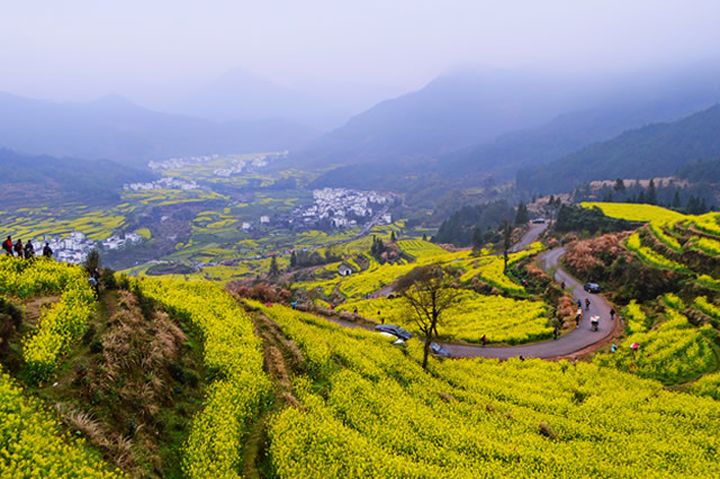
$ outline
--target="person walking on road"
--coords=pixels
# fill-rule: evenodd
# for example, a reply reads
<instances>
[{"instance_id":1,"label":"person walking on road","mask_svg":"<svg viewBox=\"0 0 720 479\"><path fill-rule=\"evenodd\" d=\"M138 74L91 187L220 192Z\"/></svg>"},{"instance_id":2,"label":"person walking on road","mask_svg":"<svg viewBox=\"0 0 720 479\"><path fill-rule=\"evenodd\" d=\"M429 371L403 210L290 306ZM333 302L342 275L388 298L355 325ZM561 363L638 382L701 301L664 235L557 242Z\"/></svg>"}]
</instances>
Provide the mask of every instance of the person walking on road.
<instances>
[{"instance_id":1,"label":"person walking on road","mask_svg":"<svg viewBox=\"0 0 720 479\"><path fill-rule=\"evenodd\" d=\"M610 313L610 317L611 321L614 321L616 313L614 309L615 308L611 308Z\"/></svg>"},{"instance_id":2,"label":"person walking on road","mask_svg":"<svg viewBox=\"0 0 720 479\"><path fill-rule=\"evenodd\" d=\"M7 255L12 256L13 256L13 244L11 236L7 236L6 240L2 243L2 248L6 253Z\"/></svg>"},{"instance_id":3,"label":"person walking on road","mask_svg":"<svg viewBox=\"0 0 720 479\"><path fill-rule=\"evenodd\" d=\"M487 336L484 334L481 339L483 347L486 346L487 342Z\"/></svg>"},{"instance_id":4,"label":"person walking on road","mask_svg":"<svg viewBox=\"0 0 720 479\"><path fill-rule=\"evenodd\" d=\"M559 333L559 329L557 325L555 325L553 329L553 339L556 340L558 339Z\"/></svg>"},{"instance_id":5,"label":"person walking on road","mask_svg":"<svg viewBox=\"0 0 720 479\"><path fill-rule=\"evenodd\" d=\"M576 328L579 328L580 323L582 316L582 309L578 309L575 319L576 323Z\"/></svg>"},{"instance_id":6,"label":"person walking on road","mask_svg":"<svg viewBox=\"0 0 720 479\"><path fill-rule=\"evenodd\" d=\"M586 298L585 300L586 310L589 310L590 308L590 303L591 303L589 298Z\"/></svg>"}]
</instances>

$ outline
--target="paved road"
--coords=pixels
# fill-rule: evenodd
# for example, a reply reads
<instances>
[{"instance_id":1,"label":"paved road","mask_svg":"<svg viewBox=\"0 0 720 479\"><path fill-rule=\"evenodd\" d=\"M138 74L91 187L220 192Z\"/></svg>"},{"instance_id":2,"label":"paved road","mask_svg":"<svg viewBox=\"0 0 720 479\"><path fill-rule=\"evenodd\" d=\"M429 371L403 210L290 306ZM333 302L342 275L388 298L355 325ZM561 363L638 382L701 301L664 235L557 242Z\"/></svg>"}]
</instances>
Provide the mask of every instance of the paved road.
<instances>
[{"instance_id":1,"label":"paved road","mask_svg":"<svg viewBox=\"0 0 720 479\"><path fill-rule=\"evenodd\" d=\"M510 250L510 252L517 252L527 248L530 244L534 243L547 228L548 227L547 223L537 224L531 224L528 230L518 242L514 244Z\"/></svg>"},{"instance_id":2,"label":"paved road","mask_svg":"<svg viewBox=\"0 0 720 479\"><path fill-rule=\"evenodd\" d=\"M564 248L556 248L542 254L538 259L540 266L549 273L556 269L554 279L559 282L565 282L567 289L571 291L574 298L583 301L584 317L579 327L555 340L550 340L543 342L511 347L483 347L479 345L463 345L445 344L453 357L483 357L504 359L521 356L528 358L549 358L561 356L568 356L601 342L612 334L615 324L609 320L611 306L601 295L592 295L585 292L581 284L568 273L559 267L559 260L565 252ZM589 319L592 314L600 316L599 331L591 331L591 325ZM585 310L584 303L586 298L590 298L591 302L589 311Z\"/></svg>"},{"instance_id":3,"label":"paved road","mask_svg":"<svg viewBox=\"0 0 720 479\"><path fill-rule=\"evenodd\" d=\"M497 347L472 344L463 344L443 343L453 357L462 358L479 357L505 359L522 356L526 358L554 358L573 355L579 352L586 351L603 342L613 334L618 320L610 321L611 305L603 296L586 293L580 282L560 267L560 259L565 252L565 248L556 248L541 254L538 258L538 264L547 272L554 275L554 279L559 283L563 282L576 300L580 299L583 305L584 318L579 327L557 339L517 346ZM548 225L540 224L531 226L520 241L513 247L513 251L519 251L537 240ZM374 323L362 321L349 321L334 317L328 317L328 319L344 327L374 329ZM589 318L593 315L598 315L600 319L598 331L592 331ZM585 298L589 298L591 302L589 310L585 308Z\"/></svg>"}]
</instances>

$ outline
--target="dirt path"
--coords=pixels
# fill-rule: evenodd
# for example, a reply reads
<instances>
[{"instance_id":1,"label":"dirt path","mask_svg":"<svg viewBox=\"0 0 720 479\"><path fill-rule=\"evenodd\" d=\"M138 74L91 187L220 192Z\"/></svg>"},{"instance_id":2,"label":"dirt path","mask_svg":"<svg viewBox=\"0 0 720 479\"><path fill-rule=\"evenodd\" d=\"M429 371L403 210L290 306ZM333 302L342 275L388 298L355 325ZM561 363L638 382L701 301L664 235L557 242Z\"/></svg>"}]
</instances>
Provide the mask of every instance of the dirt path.
<instances>
[{"instance_id":1,"label":"dirt path","mask_svg":"<svg viewBox=\"0 0 720 479\"><path fill-rule=\"evenodd\" d=\"M564 248L556 248L542 254L538 259L538 263L544 270L550 274L554 273L554 279L558 282L565 282L567 290L571 292L574 298L583 301L584 317L579 327L556 340L510 347L483 347L479 345L465 345L445 344L453 357L480 357L504 359L522 356L526 358L556 358L591 353L621 330L620 320L610 321L611 304L600 295L589 294L585 292L581 283L567 272L560 267L560 259L565 252ZM598 315L600 319L598 332L592 331L589 319L593 315ZM586 297L591 300L590 310L585 310L584 305Z\"/></svg>"}]
</instances>

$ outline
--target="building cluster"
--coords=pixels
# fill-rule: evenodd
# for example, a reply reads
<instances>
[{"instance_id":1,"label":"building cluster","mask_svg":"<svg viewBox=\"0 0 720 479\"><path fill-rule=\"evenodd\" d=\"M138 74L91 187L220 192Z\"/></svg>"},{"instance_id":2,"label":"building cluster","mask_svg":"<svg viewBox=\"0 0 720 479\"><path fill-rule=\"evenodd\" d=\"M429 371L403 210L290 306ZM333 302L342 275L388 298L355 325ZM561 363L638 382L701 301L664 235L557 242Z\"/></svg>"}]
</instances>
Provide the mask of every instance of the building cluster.
<instances>
[{"instance_id":1,"label":"building cluster","mask_svg":"<svg viewBox=\"0 0 720 479\"><path fill-rule=\"evenodd\" d=\"M194 181L190 181L171 177L167 177L155 181L142 183L132 183L124 185L123 188L126 191L134 191L134 192L166 189L189 190L194 190L199 188L199 185Z\"/></svg>"},{"instance_id":2,"label":"building cluster","mask_svg":"<svg viewBox=\"0 0 720 479\"><path fill-rule=\"evenodd\" d=\"M325 188L313 190L313 205L298 211L299 219L303 225L312 226L319 224L328 224L333 227L338 228L352 227L370 220L376 214L395 199L392 195L373 191L363 191L341 188ZM384 213L381 219L386 223L390 223L392 219L389 213Z\"/></svg>"},{"instance_id":3,"label":"building cluster","mask_svg":"<svg viewBox=\"0 0 720 479\"><path fill-rule=\"evenodd\" d=\"M241 174L248 171L261 168L267 166L269 163L269 159L272 155L261 155L251 159L236 159L229 168L221 168L213 170L214 175L220 177L228 177Z\"/></svg>"},{"instance_id":4,"label":"building cluster","mask_svg":"<svg viewBox=\"0 0 720 479\"><path fill-rule=\"evenodd\" d=\"M258 169L266 166L273 160L287 156L288 151L281 151L283 152L261 153L253 156L245 154L221 155L218 154L173 158L161 161L149 161L148 166L152 171L171 170L180 169L189 166L201 165L223 159L223 163L229 162L230 166L216 169L212 172L217 176L222 177L227 177L243 173L253 169Z\"/></svg>"},{"instance_id":5,"label":"building cluster","mask_svg":"<svg viewBox=\"0 0 720 479\"><path fill-rule=\"evenodd\" d=\"M103 241L99 242L89 239L86 235L81 232L76 231L67 236L63 237L58 236L33 239L33 243L41 247L47 242L53 251L56 259L63 262L78 264L84 262L91 249L100 248L107 251L118 250L133 245L137 244L143 241L142 236L134 233L129 233L112 236Z\"/></svg>"},{"instance_id":6,"label":"building cluster","mask_svg":"<svg viewBox=\"0 0 720 479\"><path fill-rule=\"evenodd\" d=\"M221 155L215 154L211 155L207 155L173 158L161 161L150 161L147 166L152 170L156 171L170 169L178 169L187 166L205 163L216 160L221 158Z\"/></svg>"}]
</instances>

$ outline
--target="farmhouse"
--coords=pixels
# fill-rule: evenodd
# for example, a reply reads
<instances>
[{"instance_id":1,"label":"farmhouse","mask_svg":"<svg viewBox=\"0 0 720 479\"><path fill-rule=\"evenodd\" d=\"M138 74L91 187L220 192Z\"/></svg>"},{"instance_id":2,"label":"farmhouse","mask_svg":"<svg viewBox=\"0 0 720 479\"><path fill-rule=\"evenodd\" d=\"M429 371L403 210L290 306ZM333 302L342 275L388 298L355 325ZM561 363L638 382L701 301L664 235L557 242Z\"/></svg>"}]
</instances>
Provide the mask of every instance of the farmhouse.
<instances>
[{"instance_id":1,"label":"farmhouse","mask_svg":"<svg viewBox=\"0 0 720 479\"><path fill-rule=\"evenodd\" d=\"M347 265L343 263L338 268L338 273L342 276L348 276L352 274L354 270Z\"/></svg>"}]
</instances>

